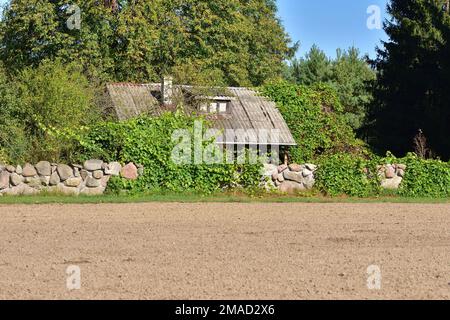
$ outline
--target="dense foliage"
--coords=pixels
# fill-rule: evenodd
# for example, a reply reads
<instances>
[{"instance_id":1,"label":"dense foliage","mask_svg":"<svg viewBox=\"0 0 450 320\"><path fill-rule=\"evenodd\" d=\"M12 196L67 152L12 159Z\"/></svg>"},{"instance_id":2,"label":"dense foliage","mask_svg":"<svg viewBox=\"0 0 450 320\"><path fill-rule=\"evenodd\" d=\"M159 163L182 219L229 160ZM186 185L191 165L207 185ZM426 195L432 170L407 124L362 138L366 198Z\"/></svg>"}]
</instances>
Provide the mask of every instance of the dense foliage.
<instances>
[{"instance_id":1,"label":"dense foliage","mask_svg":"<svg viewBox=\"0 0 450 320\"><path fill-rule=\"evenodd\" d=\"M386 163L401 163L407 165L406 173L399 190L399 195L410 197L430 197L441 198L450 196L450 162L446 163L439 160L425 160L410 152L406 157L399 159L390 154L383 160Z\"/></svg>"},{"instance_id":2,"label":"dense foliage","mask_svg":"<svg viewBox=\"0 0 450 320\"><path fill-rule=\"evenodd\" d=\"M88 82L77 65L71 64L64 65L59 61L45 61L36 68L26 68L14 79L8 78L4 72L0 72L0 149L4 159L11 162L34 161L45 159L56 161L67 159L73 151L73 146L56 137L52 132L60 130L72 129L77 130L81 127L92 123L100 117L100 112L94 107L94 92L90 87Z\"/></svg>"},{"instance_id":3,"label":"dense foliage","mask_svg":"<svg viewBox=\"0 0 450 320\"><path fill-rule=\"evenodd\" d=\"M178 141L172 141L172 134L176 129L186 130L193 135L194 121L199 119L184 115L181 111L174 113L167 113L158 118L143 117L121 122L104 122L84 132L72 134L73 139L78 141L81 148L79 149L80 161L90 158L98 158L107 161L118 161L122 163L134 162L144 166L144 175L136 181L127 181L118 178L109 186L110 190L127 190L133 192L142 192L160 189L174 191L191 191L208 193L226 188L240 187L248 189L257 189L260 183L261 175L261 164L246 164L242 165L221 163L217 164L194 164L193 154L189 155L191 164L178 164L173 161L172 153ZM207 145L211 141L203 141Z\"/></svg>"},{"instance_id":4,"label":"dense foliage","mask_svg":"<svg viewBox=\"0 0 450 320\"><path fill-rule=\"evenodd\" d=\"M359 50L353 47L346 50L337 49L337 57L333 59L328 58L325 53L314 45L304 58L293 60L288 72L287 79L298 84L309 85L320 83L326 83L335 88L343 108L345 117L353 129L360 129L365 120L368 105L372 101L372 97L370 85L374 81L376 76L375 71L371 69L365 58L360 56Z\"/></svg>"},{"instance_id":5,"label":"dense foliage","mask_svg":"<svg viewBox=\"0 0 450 320\"><path fill-rule=\"evenodd\" d=\"M298 145L290 149L291 155L291 161L301 163L312 161L318 156L322 154L343 151L353 152L360 151L362 145L361 141L357 140L352 129L345 120L343 108L334 89L327 85L321 84L309 86L297 85L286 82L279 82L264 86L261 90L262 93L275 101L293 136Z\"/></svg>"},{"instance_id":6,"label":"dense foliage","mask_svg":"<svg viewBox=\"0 0 450 320\"><path fill-rule=\"evenodd\" d=\"M375 162L346 153L338 153L328 156L322 157L319 161L320 166L316 174L316 188L327 195L334 196L347 195L357 197L365 197L377 194L380 190Z\"/></svg>"},{"instance_id":7,"label":"dense foliage","mask_svg":"<svg viewBox=\"0 0 450 320\"><path fill-rule=\"evenodd\" d=\"M380 74L374 90L375 100L371 108L370 116L374 138L373 144L381 151L389 150L398 155L404 155L409 151L413 150L413 139L420 129L428 139L429 145L436 155L446 159L450 158L450 92L449 88L450 84L450 16L448 11L443 10L443 4L447 1L439 0L417 0L411 1L391 0L387 11L393 18L385 24L385 30L389 38L378 51L378 56L374 64Z\"/></svg>"},{"instance_id":8,"label":"dense foliage","mask_svg":"<svg viewBox=\"0 0 450 320\"><path fill-rule=\"evenodd\" d=\"M118 81L157 81L165 73L176 74L181 81L195 73L201 78L229 85L259 85L270 79L281 75L284 60L292 56L297 46L289 46L290 40L276 15L277 8L274 0L201 0L173 0L113 1L79 0L69 2L80 7L81 28L68 28L67 24L78 13L63 0L48 1L36 0L11 0L4 12L4 17L0 25L0 55L9 71L13 72L29 66L38 66L43 59L61 58L65 62L76 61L83 66L90 77Z\"/></svg>"}]
</instances>

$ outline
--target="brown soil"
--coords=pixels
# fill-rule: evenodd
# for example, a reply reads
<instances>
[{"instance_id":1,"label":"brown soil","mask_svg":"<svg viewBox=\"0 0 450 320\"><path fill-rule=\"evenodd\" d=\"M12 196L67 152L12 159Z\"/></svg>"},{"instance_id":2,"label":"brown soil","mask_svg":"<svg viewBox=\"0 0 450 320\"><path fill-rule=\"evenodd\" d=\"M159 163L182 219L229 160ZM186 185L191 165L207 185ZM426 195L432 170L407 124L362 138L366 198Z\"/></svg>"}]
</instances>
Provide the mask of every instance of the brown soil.
<instances>
[{"instance_id":1,"label":"brown soil","mask_svg":"<svg viewBox=\"0 0 450 320\"><path fill-rule=\"evenodd\" d=\"M66 205L0 205L0 298L5 299L218 299L423 299L450 299L450 204L214 204L148 203L144 204ZM70 264L81 267L81 290L69 291L66 287L66 269ZM382 272L382 290L369 290L367 286L367 269L369 265L378 265Z\"/></svg>"}]
</instances>

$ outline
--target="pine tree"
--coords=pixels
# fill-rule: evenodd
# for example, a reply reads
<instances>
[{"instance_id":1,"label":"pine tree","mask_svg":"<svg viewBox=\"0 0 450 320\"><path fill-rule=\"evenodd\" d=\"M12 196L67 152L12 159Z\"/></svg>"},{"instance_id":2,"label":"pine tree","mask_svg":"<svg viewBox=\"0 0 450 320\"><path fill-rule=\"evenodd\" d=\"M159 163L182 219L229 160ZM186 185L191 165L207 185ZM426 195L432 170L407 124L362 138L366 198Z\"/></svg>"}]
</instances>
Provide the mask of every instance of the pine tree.
<instances>
[{"instance_id":1,"label":"pine tree","mask_svg":"<svg viewBox=\"0 0 450 320\"><path fill-rule=\"evenodd\" d=\"M370 117L374 135L374 143L380 151L390 150L399 155L413 150L413 140L418 131L422 130L428 141L431 149L438 155L445 158L450 158L450 97L448 88L450 87L450 66L449 61L450 19L447 8L443 7L446 1L424 0L414 0L408 1L392 0L388 7L388 12L393 18L385 24L385 30L391 40L384 43L382 48L378 49L378 56L374 64L378 70L379 76L374 92L375 99L371 109Z\"/></svg>"}]
</instances>

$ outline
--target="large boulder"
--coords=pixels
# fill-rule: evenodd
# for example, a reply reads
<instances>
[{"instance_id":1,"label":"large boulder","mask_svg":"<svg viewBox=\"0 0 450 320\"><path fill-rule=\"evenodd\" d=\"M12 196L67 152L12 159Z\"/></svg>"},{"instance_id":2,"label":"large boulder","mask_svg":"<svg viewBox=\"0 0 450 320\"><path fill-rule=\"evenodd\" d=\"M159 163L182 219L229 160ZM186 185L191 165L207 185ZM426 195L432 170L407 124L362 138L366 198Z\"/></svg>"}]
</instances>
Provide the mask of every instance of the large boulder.
<instances>
[{"instance_id":1,"label":"large boulder","mask_svg":"<svg viewBox=\"0 0 450 320\"><path fill-rule=\"evenodd\" d=\"M391 165L387 165L385 169L385 176L387 179L391 179L395 177L396 176L396 172L395 168Z\"/></svg>"},{"instance_id":2,"label":"large boulder","mask_svg":"<svg viewBox=\"0 0 450 320\"><path fill-rule=\"evenodd\" d=\"M33 177L37 175L37 172L34 166L28 163L26 164L25 164L22 171L22 175L25 177Z\"/></svg>"},{"instance_id":3,"label":"large boulder","mask_svg":"<svg viewBox=\"0 0 450 320\"><path fill-rule=\"evenodd\" d=\"M41 161L35 165L35 167L39 175L44 176L51 176L51 166L50 162L46 161Z\"/></svg>"},{"instance_id":4,"label":"large boulder","mask_svg":"<svg viewBox=\"0 0 450 320\"><path fill-rule=\"evenodd\" d=\"M73 176L74 171L73 170L70 166L63 164L59 164L57 167L57 171L62 182Z\"/></svg>"},{"instance_id":5,"label":"large boulder","mask_svg":"<svg viewBox=\"0 0 450 320\"><path fill-rule=\"evenodd\" d=\"M298 164L290 164L289 166L289 170L292 171L297 172L301 172L303 170L303 166L302 166Z\"/></svg>"},{"instance_id":6,"label":"large boulder","mask_svg":"<svg viewBox=\"0 0 450 320\"><path fill-rule=\"evenodd\" d=\"M97 170L92 173L92 174L95 179L101 179L104 175L103 171L101 170Z\"/></svg>"},{"instance_id":7,"label":"large boulder","mask_svg":"<svg viewBox=\"0 0 450 320\"><path fill-rule=\"evenodd\" d=\"M284 193L293 194L300 192L305 190L305 188L303 185L303 184L292 181L284 181L279 187L280 192Z\"/></svg>"},{"instance_id":8,"label":"large boulder","mask_svg":"<svg viewBox=\"0 0 450 320\"><path fill-rule=\"evenodd\" d=\"M101 185L101 180L93 178L93 177L88 176L86 179L86 186L90 188L94 188L102 186Z\"/></svg>"},{"instance_id":9,"label":"large boulder","mask_svg":"<svg viewBox=\"0 0 450 320\"><path fill-rule=\"evenodd\" d=\"M285 180L296 181L294 182L302 183L303 181L303 177L301 172L288 171L284 171L283 174Z\"/></svg>"},{"instance_id":10,"label":"large boulder","mask_svg":"<svg viewBox=\"0 0 450 320\"><path fill-rule=\"evenodd\" d=\"M57 171L54 171L51 176L50 178L49 185L54 186L58 185L61 181L60 177Z\"/></svg>"},{"instance_id":11,"label":"large boulder","mask_svg":"<svg viewBox=\"0 0 450 320\"><path fill-rule=\"evenodd\" d=\"M131 180L136 180L138 177L138 170L136 166L132 163L129 163L122 168L121 172L121 176L126 179Z\"/></svg>"},{"instance_id":12,"label":"large boulder","mask_svg":"<svg viewBox=\"0 0 450 320\"><path fill-rule=\"evenodd\" d=\"M117 162L112 162L108 164L107 164L105 168L105 173L106 175L119 176L122 168L121 164Z\"/></svg>"},{"instance_id":13,"label":"large boulder","mask_svg":"<svg viewBox=\"0 0 450 320\"><path fill-rule=\"evenodd\" d=\"M389 189L394 190L399 188L401 183L403 179L402 178L398 176L394 176L394 178L388 179L383 179L381 182L381 187L385 189Z\"/></svg>"},{"instance_id":14,"label":"large boulder","mask_svg":"<svg viewBox=\"0 0 450 320\"><path fill-rule=\"evenodd\" d=\"M17 186L23 182L24 178L20 175L16 173L12 173L10 177L10 181L12 186Z\"/></svg>"},{"instance_id":15,"label":"large boulder","mask_svg":"<svg viewBox=\"0 0 450 320\"><path fill-rule=\"evenodd\" d=\"M0 190L7 189L9 186L10 177L10 173L7 171L4 171L0 172Z\"/></svg>"},{"instance_id":16,"label":"large boulder","mask_svg":"<svg viewBox=\"0 0 450 320\"><path fill-rule=\"evenodd\" d=\"M64 182L64 184L65 186L70 187L78 187L82 182L82 178L80 177L73 177L68 179Z\"/></svg>"},{"instance_id":17,"label":"large boulder","mask_svg":"<svg viewBox=\"0 0 450 320\"><path fill-rule=\"evenodd\" d=\"M92 159L94 160L89 160L85 161L84 165L84 169L91 171L102 170L103 162L102 160L98 160Z\"/></svg>"}]
</instances>

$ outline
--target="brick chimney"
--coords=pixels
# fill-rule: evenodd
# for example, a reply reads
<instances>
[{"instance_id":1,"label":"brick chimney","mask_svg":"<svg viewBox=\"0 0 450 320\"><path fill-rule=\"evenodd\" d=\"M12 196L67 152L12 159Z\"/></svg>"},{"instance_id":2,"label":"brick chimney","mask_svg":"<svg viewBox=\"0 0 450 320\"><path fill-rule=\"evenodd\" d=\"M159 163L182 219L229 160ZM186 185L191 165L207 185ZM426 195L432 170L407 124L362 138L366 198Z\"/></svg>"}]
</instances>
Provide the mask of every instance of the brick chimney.
<instances>
[{"instance_id":1,"label":"brick chimney","mask_svg":"<svg viewBox=\"0 0 450 320\"><path fill-rule=\"evenodd\" d=\"M162 102L164 106L169 106L173 104L173 78L169 76L164 76L162 80L161 86L161 90Z\"/></svg>"}]
</instances>

